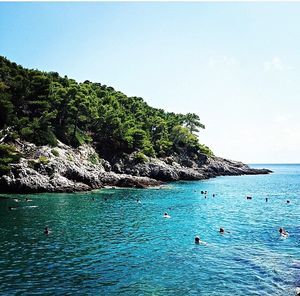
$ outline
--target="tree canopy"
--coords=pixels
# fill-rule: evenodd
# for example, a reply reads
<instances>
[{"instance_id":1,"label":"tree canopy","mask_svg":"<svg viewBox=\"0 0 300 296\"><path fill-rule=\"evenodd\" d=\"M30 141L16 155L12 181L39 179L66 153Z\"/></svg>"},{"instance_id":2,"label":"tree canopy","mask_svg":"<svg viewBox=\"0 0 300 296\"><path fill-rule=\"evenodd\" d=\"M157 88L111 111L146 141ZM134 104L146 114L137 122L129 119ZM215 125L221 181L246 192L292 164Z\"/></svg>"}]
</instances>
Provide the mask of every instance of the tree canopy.
<instances>
[{"instance_id":1,"label":"tree canopy","mask_svg":"<svg viewBox=\"0 0 300 296\"><path fill-rule=\"evenodd\" d=\"M198 115L193 113L183 114L177 114L151 107L141 97L129 97L111 87L97 83L86 81L79 83L67 77L62 77L56 72L46 72L26 69L0 56L0 129L12 127L11 138L20 138L34 143L38 145L48 145L55 146L58 140L75 147L85 143L93 143L102 157L107 158L124 153L139 151L149 156L168 156L174 154L184 154L196 158L199 153L213 154L206 146L200 144L196 134L203 126Z\"/></svg>"}]
</instances>

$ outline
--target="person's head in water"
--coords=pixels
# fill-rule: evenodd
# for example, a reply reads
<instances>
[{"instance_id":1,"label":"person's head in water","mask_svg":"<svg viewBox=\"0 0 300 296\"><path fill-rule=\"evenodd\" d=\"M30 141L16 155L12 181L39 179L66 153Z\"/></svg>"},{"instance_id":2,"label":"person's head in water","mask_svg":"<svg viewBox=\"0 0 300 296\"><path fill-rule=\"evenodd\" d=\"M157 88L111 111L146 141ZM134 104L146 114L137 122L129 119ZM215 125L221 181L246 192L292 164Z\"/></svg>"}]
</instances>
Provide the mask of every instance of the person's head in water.
<instances>
[{"instance_id":1,"label":"person's head in water","mask_svg":"<svg viewBox=\"0 0 300 296\"><path fill-rule=\"evenodd\" d=\"M279 229L279 233L282 234L284 233L284 229L280 227Z\"/></svg>"},{"instance_id":2,"label":"person's head in water","mask_svg":"<svg viewBox=\"0 0 300 296\"><path fill-rule=\"evenodd\" d=\"M225 231L224 228L220 228L219 231L221 234L224 234Z\"/></svg>"},{"instance_id":3,"label":"person's head in water","mask_svg":"<svg viewBox=\"0 0 300 296\"><path fill-rule=\"evenodd\" d=\"M49 230L48 227L45 227L44 232L44 234L49 234Z\"/></svg>"},{"instance_id":4,"label":"person's head in water","mask_svg":"<svg viewBox=\"0 0 300 296\"><path fill-rule=\"evenodd\" d=\"M290 202L290 200L287 200L288 205Z\"/></svg>"},{"instance_id":5,"label":"person's head in water","mask_svg":"<svg viewBox=\"0 0 300 296\"><path fill-rule=\"evenodd\" d=\"M195 243L198 244L200 243L200 238L201 237L197 236L195 238Z\"/></svg>"}]
</instances>

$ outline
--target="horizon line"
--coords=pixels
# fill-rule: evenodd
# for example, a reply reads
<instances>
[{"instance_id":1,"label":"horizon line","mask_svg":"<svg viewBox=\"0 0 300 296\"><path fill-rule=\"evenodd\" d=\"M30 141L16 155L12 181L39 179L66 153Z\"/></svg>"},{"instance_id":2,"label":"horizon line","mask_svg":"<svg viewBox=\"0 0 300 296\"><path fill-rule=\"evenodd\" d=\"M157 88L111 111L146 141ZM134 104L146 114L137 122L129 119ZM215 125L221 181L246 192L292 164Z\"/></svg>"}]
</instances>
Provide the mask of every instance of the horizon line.
<instances>
[{"instance_id":1,"label":"horizon line","mask_svg":"<svg viewBox=\"0 0 300 296\"><path fill-rule=\"evenodd\" d=\"M264 163L252 162L248 162L245 164L257 165L255 164L260 165L262 164L267 165L300 165L300 162L294 162L296 163L290 162L286 162L286 163L284 162L280 163L282 162L278 163Z\"/></svg>"}]
</instances>

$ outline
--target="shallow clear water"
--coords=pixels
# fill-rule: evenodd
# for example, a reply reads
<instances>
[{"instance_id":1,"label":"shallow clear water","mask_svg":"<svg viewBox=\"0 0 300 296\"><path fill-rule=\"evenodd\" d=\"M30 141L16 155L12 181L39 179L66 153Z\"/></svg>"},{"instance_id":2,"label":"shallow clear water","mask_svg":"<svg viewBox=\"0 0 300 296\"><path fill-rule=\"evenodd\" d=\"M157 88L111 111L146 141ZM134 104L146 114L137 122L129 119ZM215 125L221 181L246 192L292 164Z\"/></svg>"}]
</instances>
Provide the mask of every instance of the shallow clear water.
<instances>
[{"instance_id":1,"label":"shallow clear water","mask_svg":"<svg viewBox=\"0 0 300 296\"><path fill-rule=\"evenodd\" d=\"M263 165L275 171L272 175L221 177L204 181L171 183L164 189L108 189L82 194L60 194L14 195L7 199L0 199L0 295L119 295L295 295L295 288L300 285L300 165ZM291 235L285 240L279 238L278 227L284 227ZM194 235L199 235L208 245L194 245ZM221 236L218 231L221 226L231 232ZM47 236L42 233L46 225L53 231ZM165 211L171 215L171 219L162 218ZM201 190L208 190L207 199L201 194ZM16 210L9 211L7 206L17 206ZM253 200L245 200L247 195L253 196ZM25 197L33 200L25 203ZM11 199L18 198L19 203ZM288 198L292 203L286 204Z\"/></svg>"}]
</instances>

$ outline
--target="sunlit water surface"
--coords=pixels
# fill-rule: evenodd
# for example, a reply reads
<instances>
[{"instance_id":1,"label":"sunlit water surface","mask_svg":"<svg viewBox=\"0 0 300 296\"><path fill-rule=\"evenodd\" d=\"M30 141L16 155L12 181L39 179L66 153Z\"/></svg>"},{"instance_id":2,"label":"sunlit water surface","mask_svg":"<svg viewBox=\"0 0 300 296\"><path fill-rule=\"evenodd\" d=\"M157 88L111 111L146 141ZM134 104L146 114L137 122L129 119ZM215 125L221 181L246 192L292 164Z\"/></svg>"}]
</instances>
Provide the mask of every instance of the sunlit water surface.
<instances>
[{"instance_id":1,"label":"sunlit water surface","mask_svg":"<svg viewBox=\"0 0 300 296\"><path fill-rule=\"evenodd\" d=\"M272 175L221 177L204 181L170 183L165 189L105 189L88 193L61 194L14 195L0 201L0 295L203 295L295 295L295 290L300 284L300 165L263 165L275 171ZM283 226L290 234L289 239L280 239L278 228ZM194 245L194 235L199 235L208 245ZM43 234L44 226L49 226L52 232L48 236ZM221 226L228 232L222 235L217 232ZM171 219L162 218L165 211L171 215ZM208 190L206 200L201 191ZM253 200L246 200L246 195L252 196ZM10 212L9 206L18 207ZM24 202L26 196L33 201ZM18 203L12 198L19 198Z\"/></svg>"}]
</instances>

